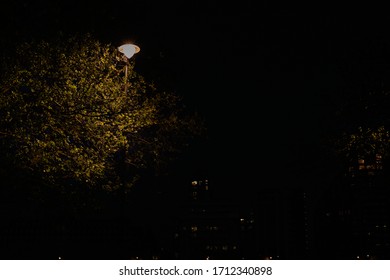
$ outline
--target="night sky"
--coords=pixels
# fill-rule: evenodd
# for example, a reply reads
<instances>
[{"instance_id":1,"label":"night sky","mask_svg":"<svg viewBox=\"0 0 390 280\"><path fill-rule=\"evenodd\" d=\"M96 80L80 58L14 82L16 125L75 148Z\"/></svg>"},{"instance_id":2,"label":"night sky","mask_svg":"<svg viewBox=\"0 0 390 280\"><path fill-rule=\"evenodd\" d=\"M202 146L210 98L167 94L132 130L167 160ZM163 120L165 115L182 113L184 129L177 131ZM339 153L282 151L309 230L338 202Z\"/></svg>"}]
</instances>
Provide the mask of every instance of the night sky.
<instances>
[{"instance_id":1,"label":"night sky","mask_svg":"<svg viewBox=\"0 0 390 280\"><path fill-rule=\"evenodd\" d=\"M208 127L208 140L196 146L193 152L187 155L181 168L191 176L207 176L219 193L234 197L248 198L259 189L272 186L285 187L298 184L313 188L313 180L331 175L326 165L327 155L320 149L323 138L336 130L338 123L334 115L339 108L353 99L354 94L389 87L389 62L390 46L388 30L388 20L381 7L330 7L314 4L307 6L295 4L280 6L270 1L129 1L104 3L75 1L18 1L1 6L1 43L4 48L15 42L37 38L49 38L61 31L65 33L92 33L98 40L118 45L129 39L141 47L141 52L135 56L136 69L147 78L155 81L163 88L182 95L189 106L204 116Z\"/></svg>"}]
</instances>

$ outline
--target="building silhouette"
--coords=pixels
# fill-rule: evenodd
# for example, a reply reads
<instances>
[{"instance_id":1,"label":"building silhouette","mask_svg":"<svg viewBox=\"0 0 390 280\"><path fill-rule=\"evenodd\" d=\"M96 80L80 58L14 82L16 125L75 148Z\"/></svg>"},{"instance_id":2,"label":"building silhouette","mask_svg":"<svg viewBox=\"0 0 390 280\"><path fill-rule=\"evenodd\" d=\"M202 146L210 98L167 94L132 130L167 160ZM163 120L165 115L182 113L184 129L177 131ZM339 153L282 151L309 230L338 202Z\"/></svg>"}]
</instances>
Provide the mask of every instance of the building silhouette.
<instances>
[{"instance_id":1,"label":"building silhouette","mask_svg":"<svg viewBox=\"0 0 390 280\"><path fill-rule=\"evenodd\" d=\"M176 226L173 238L173 242L174 258L179 259L246 259L254 257L257 246L257 238L254 213L249 211L243 211L238 203L233 203L219 200L215 198L209 188L209 183L207 179L201 180L193 180L188 189L188 196L184 199L179 208L176 218Z\"/></svg>"},{"instance_id":2,"label":"building silhouette","mask_svg":"<svg viewBox=\"0 0 390 280\"><path fill-rule=\"evenodd\" d=\"M286 189L273 187L259 189L257 196L245 205L237 201L228 201L220 199L210 188L208 179L194 180L189 184L186 198L182 202L177 213L175 230L173 234L173 255L175 259L304 259L308 257L308 226L305 191L301 188Z\"/></svg>"},{"instance_id":3,"label":"building silhouette","mask_svg":"<svg viewBox=\"0 0 390 280\"><path fill-rule=\"evenodd\" d=\"M258 258L263 259L307 259L309 247L309 235L308 228L309 224L308 217L308 212L306 206L306 193L303 188L292 188L271 187L258 190L257 201L255 211L255 218L258 223L257 229L258 239Z\"/></svg>"},{"instance_id":4,"label":"building silhouette","mask_svg":"<svg viewBox=\"0 0 390 280\"><path fill-rule=\"evenodd\" d=\"M318 241L317 244L318 258L333 259L388 259L390 256L390 191L389 186L390 178L386 173L385 164L383 164L381 155L377 154L374 159L368 160L364 159L360 159L349 166L346 171L339 175L335 180L334 185L330 187L323 199L323 203L319 209L318 213L317 236Z\"/></svg>"}]
</instances>

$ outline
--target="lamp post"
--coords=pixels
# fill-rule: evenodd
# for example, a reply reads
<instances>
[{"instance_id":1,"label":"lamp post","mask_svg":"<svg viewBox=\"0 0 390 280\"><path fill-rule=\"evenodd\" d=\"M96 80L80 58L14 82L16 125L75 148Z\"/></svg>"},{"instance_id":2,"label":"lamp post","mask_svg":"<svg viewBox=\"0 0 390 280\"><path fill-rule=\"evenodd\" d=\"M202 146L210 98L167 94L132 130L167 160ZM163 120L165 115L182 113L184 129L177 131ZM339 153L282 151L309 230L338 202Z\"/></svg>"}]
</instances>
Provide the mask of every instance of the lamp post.
<instances>
[{"instance_id":1,"label":"lamp post","mask_svg":"<svg viewBox=\"0 0 390 280\"><path fill-rule=\"evenodd\" d=\"M118 169L119 175L122 185L119 190L121 195L120 197L122 201L121 205L122 209L121 213L125 212L124 211L124 207L126 199L125 196L126 192L125 191L125 181L126 183L125 175L126 171L125 170L125 162L126 150L123 148L118 151L119 152L119 156ZM127 86L128 68L129 60L134 54L139 53L140 49L137 45L133 44L124 44L120 46L119 45L118 49L123 55L122 60L126 63L125 66L125 84L124 93L127 94ZM124 231L123 229L123 233L124 235Z\"/></svg>"},{"instance_id":2,"label":"lamp post","mask_svg":"<svg viewBox=\"0 0 390 280\"><path fill-rule=\"evenodd\" d=\"M140 47L134 44L124 44L118 47L119 52L123 53L123 58L126 63L125 70L125 93L127 93L127 85L128 67L128 61L132 56L140 51Z\"/></svg>"}]
</instances>

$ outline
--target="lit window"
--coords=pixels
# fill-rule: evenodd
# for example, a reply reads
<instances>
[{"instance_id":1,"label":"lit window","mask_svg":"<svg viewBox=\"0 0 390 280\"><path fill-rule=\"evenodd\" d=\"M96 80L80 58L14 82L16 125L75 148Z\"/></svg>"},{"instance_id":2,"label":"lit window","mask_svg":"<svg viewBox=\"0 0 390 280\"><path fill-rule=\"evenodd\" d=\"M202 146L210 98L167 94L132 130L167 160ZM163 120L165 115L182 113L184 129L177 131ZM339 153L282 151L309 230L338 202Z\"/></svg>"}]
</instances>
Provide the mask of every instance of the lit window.
<instances>
[{"instance_id":1,"label":"lit window","mask_svg":"<svg viewBox=\"0 0 390 280\"><path fill-rule=\"evenodd\" d=\"M376 154L376 158L375 158L377 166L377 169L381 170L383 168L382 165L382 155L378 154Z\"/></svg>"},{"instance_id":2,"label":"lit window","mask_svg":"<svg viewBox=\"0 0 390 280\"><path fill-rule=\"evenodd\" d=\"M198 185L198 182L196 181L192 181L192 186L194 186Z\"/></svg>"},{"instance_id":3,"label":"lit window","mask_svg":"<svg viewBox=\"0 0 390 280\"><path fill-rule=\"evenodd\" d=\"M196 226L192 226L191 229L192 232L196 232L198 229L198 227Z\"/></svg>"},{"instance_id":4,"label":"lit window","mask_svg":"<svg viewBox=\"0 0 390 280\"><path fill-rule=\"evenodd\" d=\"M358 162L359 166L358 169L361 170L365 169L365 164L364 166L365 162L364 159L359 159Z\"/></svg>"}]
</instances>

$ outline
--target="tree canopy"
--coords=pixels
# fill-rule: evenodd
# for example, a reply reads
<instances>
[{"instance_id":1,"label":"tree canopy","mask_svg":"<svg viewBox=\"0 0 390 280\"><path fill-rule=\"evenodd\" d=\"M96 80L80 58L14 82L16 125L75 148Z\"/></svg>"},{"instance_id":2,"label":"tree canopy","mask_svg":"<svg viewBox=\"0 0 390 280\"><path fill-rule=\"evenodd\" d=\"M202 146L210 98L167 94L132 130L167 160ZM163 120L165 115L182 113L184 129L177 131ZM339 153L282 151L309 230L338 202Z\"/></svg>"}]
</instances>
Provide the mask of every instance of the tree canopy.
<instances>
[{"instance_id":1,"label":"tree canopy","mask_svg":"<svg viewBox=\"0 0 390 280\"><path fill-rule=\"evenodd\" d=\"M377 155L388 157L390 152L389 148L390 142L390 131L383 126L378 127L368 128L358 127L354 133L344 133L340 138L336 144L338 147L338 152L346 159L350 162L357 162L359 159L374 160Z\"/></svg>"},{"instance_id":2,"label":"tree canopy","mask_svg":"<svg viewBox=\"0 0 390 280\"><path fill-rule=\"evenodd\" d=\"M144 168L157 168L172 159L189 144L191 139L202 134L204 127L202 120L196 113L188 110L180 97L174 93L159 91L156 85L148 81L134 70L134 62L125 62L115 47L110 44L104 44L88 35L57 39L24 43L17 48L14 55L6 57L3 61L0 83L0 143L2 150L2 160L15 166L33 172L52 184L61 185L83 184L110 189L114 189L124 184L130 186L137 178L137 170ZM128 75L125 81L124 68L124 63L128 63Z\"/></svg>"},{"instance_id":3,"label":"tree canopy","mask_svg":"<svg viewBox=\"0 0 390 280\"><path fill-rule=\"evenodd\" d=\"M330 136L330 139L337 154L348 164L355 163L359 160L365 160L369 162L373 162L379 156L384 159L390 158L390 139L389 122L390 118L387 107L390 101L389 92L384 90L369 91L356 96L351 96L339 112L337 112L337 125L341 127L340 132Z\"/></svg>"}]
</instances>

